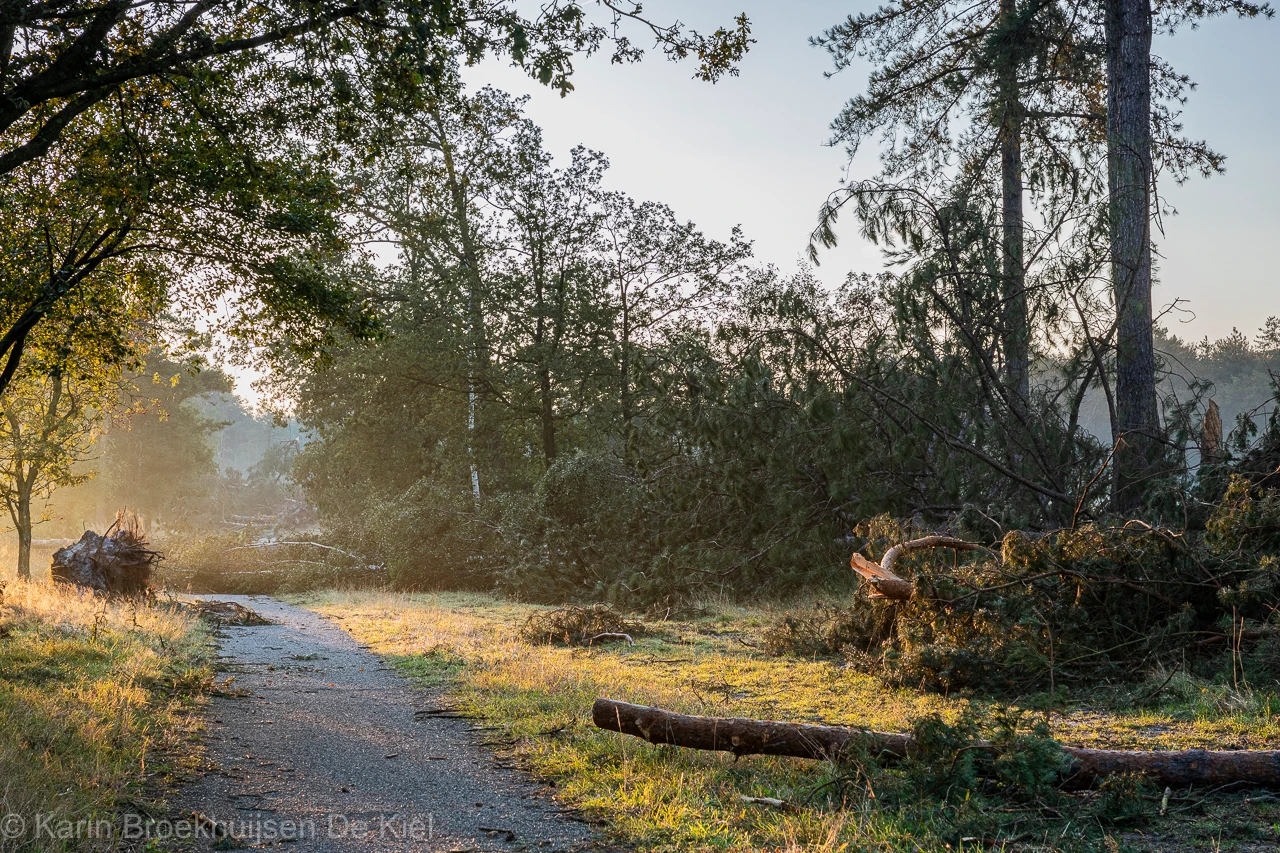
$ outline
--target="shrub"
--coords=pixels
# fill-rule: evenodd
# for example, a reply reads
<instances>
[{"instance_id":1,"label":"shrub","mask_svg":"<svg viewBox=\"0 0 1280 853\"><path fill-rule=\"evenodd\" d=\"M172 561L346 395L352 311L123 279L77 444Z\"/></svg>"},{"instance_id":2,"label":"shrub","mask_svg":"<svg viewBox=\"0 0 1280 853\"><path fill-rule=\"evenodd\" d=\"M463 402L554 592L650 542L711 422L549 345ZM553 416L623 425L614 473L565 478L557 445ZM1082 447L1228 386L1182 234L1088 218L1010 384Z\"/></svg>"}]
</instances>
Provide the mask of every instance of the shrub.
<instances>
[{"instance_id":1,"label":"shrub","mask_svg":"<svg viewBox=\"0 0 1280 853\"><path fill-rule=\"evenodd\" d=\"M554 643L569 645L589 644L594 637L603 634L626 634L633 637L643 633L644 628L641 623L630 621L606 605L598 604L591 607L569 605L555 610L536 611L531 614L520 629L520 636L527 642L539 644Z\"/></svg>"},{"instance_id":2,"label":"shrub","mask_svg":"<svg viewBox=\"0 0 1280 853\"><path fill-rule=\"evenodd\" d=\"M646 497L642 484L616 458L583 454L556 461L543 476L530 496L509 499L503 506L502 524L505 565L498 579L499 590L516 597L532 601L615 600L646 584L645 569L650 559L639 535Z\"/></svg>"}]
</instances>

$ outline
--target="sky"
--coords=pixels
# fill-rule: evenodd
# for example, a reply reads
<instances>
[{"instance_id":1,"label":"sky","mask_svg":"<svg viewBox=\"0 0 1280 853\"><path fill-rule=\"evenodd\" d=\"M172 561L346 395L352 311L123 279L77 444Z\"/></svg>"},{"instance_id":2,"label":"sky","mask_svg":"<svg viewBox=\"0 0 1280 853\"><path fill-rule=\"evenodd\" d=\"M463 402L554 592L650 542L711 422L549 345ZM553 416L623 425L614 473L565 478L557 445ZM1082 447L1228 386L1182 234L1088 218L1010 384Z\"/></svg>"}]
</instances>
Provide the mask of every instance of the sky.
<instances>
[{"instance_id":1,"label":"sky","mask_svg":"<svg viewBox=\"0 0 1280 853\"><path fill-rule=\"evenodd\" d=\"M546 146L560 159L579 143L606 153L612 165L606 184L642 199L665 202L711 235L724 238L737 223L755 243L757 259L789 270L802 261L820 204L846 174L853 179L869 177L878 169L874 151L863 152L851 165L843 150L826 146L829 123L846 100L864 88L868 68L856 66L828 79L829 57L807 39L850 14L874 8L869 0L839 3L824 0L646 0L643 10L656 21L680 20L705 32L728 22L739 12L747 12L757 41L742 64L740 76L711 84L692 79L692 63L671 63L652 50L642 63L615 67L605 55L578 62L574 92L563 98L496 60L468 71L471 84L488 84L531 97L526 114L543 128ZM1280 127L1280 22L1220 19L1157 41L1153 50L1199 84L1182 113L1187 136L1208 141L1227 157L1227 174L1178 186L1166 180L1159 193L1180 212L1164 221L1159 241L1157 308L1182 299L1185 309L1165 322L1183 338L1220 337L1236 327L1252 335L1269 315L1280 315L1280 276L1273 261L1280 236L1280 172L1272 156ZM847 216L841 230L842 246L822 254L818 275L834 285L850 271L873 272L884 266L878 249L859 238L855 224Z\"/></svg>"}]
</instances>

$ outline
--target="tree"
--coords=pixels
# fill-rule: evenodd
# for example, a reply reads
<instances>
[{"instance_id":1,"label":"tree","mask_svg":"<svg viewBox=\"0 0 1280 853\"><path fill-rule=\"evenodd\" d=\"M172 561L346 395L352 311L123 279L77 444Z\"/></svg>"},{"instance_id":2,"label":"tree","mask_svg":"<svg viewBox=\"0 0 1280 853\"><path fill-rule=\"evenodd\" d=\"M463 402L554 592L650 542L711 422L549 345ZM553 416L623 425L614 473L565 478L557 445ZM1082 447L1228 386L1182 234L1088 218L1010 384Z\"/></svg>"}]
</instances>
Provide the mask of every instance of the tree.
<instances>
[{"instance_id":1,"label":"tree","mask_svg":"<svg viewBox=\"0 0 1280 853\"><path fill-rule=\"evenodd\" d=\"M75 300L69 304L78 312L65 334L37 336L27 360L0 406L0 497L5 504L18 537L18 577L30 578L30 553L35 516L35 500L49 497L55 488L77 484L88 478L88 473L76 464L88 457L120 390L121 370L128 358L92 356L95 341L102 336L104 328L137 316L138 312L154 310L153 306Z\"/></svg>"},{"instance_id":2,"label":"tree","mask_svg":"<svg viewBox=\"0 0 1280 853\"><path fill-rule=\"evenodd\" d=\"M602 227L596 242L610 293L612 365L616 379L614 422L623 439L623 459L633 464L637 459L638 422L649 415L658 398L649 379L653 361L660 360L667 333L682 326L695 327L708 321L714 308L740 273L740 265L751 255L751 246L736 227L728 244L708 238L690 222L680 222L668 206L653 202L639 202L616 192L604 198Z\"/></svg>"},{"instance_id":3,"label":"tree","mask_svg":"<svg viewBox=\"0 0 1280 853\"><path fill-rule=\"evenodd\" d=\"M266 97L238 99L233 122L229 109L233 88L200 81L187 86L124 90L84 115L50 152L0 179L0 191L14 249L9 286L0 294L1 351L7 349L0 390L18 367L29 337L43 324L58 324L64 301L80 296L113 300L143 299L159 303L182 296L188 310L201 311L220 298L257 308L259 325L290 336L301 350L329 339L327 328L338 323L356 335L368 331L367 310L354 297L312 273L318 259L342 250L344 245L336 193L304 140L295 138L296 125L281 123ZM144 277L97 276L98 269L110 263L132 263L165 272ZM100 352L123 351L132 328L102 329L115 343ZM135 285L151 288L151 293L128 293ZM184 111L170 110L171 101L181 101ZM312 328L318 318L327 318L318 331Z\"/></svg>"},{"instance_id":4,"label":"tree","mask_svg":"<svg viewBox=\"0 0 1280 853\"><path fill-rule=\"evenodd\" d=\"M884 144L881 176L838 190L823 208L810 251L816 261L816 244L835 245L833 224L843 203L857 201L861 218L888 218L874 207L895 189L939 193L967 199L998 198L1000 238L997 298L1000 310L995 318L1003 391L1007 406L1025 408L1030 399L1032 324L1027 266L1063 226L1061 190L1075 183L1073 149L1080 145L1074 121L1101 113L1091 70L1096 63L1073 25L1072 10L1056 2L993 0L982 3L896 3L848 19L812 41L830 52L839 71L861 56L876 62L865 93L851 99L833 124L833 142L845 145L852 158L866 139L879 134ZM1028 253L1024 201L1027 166L1034 177L1030 188L1046 226ZM873 236L890 238L894 231L910 230L910 223L890 223L883 229L869 228ZM1079 186L1066 200L1079 202Z\"/></svg>"},{"instance_id":5,"label":"tree","mask_svg":"<svg viewBox=\"0 0 1280 853\"><path fill-rule=\"evenodd\" d=\"M1151 479L1162 473L1161 429L1157 404L1152 295L1152 219L1158 212L1153 205L1159 142L1152 137L1168 130L1177 116L1153 107L1153 84L1164 89L1165 100L1178 100L1190 83L1156 61L1151 52L1153 32L1157 23L1171 33L1180 25L1231 11L1242 17L1272 16L1268 5L1230 0L1173 3L1156 11L1148 0L1105 0L1104 17L1107 65L1107 134L1109 255L1116 314L1116 359L1115 380L1116 444L1113 491L1116 510L1130 512L1142 504ZM1165 159L1175 167L1175 176L1194 163L1206 174L1222 169L1222 159L1202 144L1171 148Z\"/></svg>"},{"instance_id":6,"label":"tree","mask_svg":"<svg viewBox=\"0 0 1280 853\"><path fill-rule=\"evenodd\" d=\"M645 28L665 54L677 60L696 53L700 61L697 75L712 81L733 69L751 42L746 16L706 36L678 25L660 26L643 17L640 6L627 0L600 0L605 21L590 22L577 0L547 3L532 20L521 15L513 3L460 0L428 4L296 3L285 0L247 5L221 0L179 3L69 0L51 4L20 0L0 7L0 181L22 167L35 165L112 102L126 127L154 120L157 127L180 132L156 139L158 151L183 142L180 103L205 86L225 95L213 115L200 108L185 114L189 125L207 123L218 131L239 130L241 104L262 108L262 92L285 104L299 92L317 90L328 108L309 112L330 119L337 136L349 135L362 109L377 110L380 97L354 105L351 74L371 70L377 75L376 93L414 89L422 79L435 76L459 52L471 63L491 52L506 55L544 83L568 92L574 55L612 44L616 61L635 61L643 55L617 28L626 21ZM102 251L112 254L135 229L136 210L125 210L103 241L89 240L89 254L75 253L26 293L8 295L0 310L0 395L13 376L31 330L81 282ZM285 318L328 321L347 313L337 292L304 264L276 261L255 271L284 285L262 291L278 300L249 299L266 309L252 313L253 321ZM216 299L228 292L225 280L203 277L209 288L195 287L202 297ZM196 162L187 166L206 173L213 164Z\"/></svg>"},{"instance_id":7,"label":"tree","mask_svg":"<svg viewBox=\"0 0 1280 853\"><path fill-rule=\"evenodd\" d=\"M895 259L918 258L911 276L923 286L930 252L945 250L961 232L988 246L999 266L934 265L937 273L955 280L925 290L953 301L939 306L951 329L966 338L995 418L1011 425L1009 462L1048 458L1029 431L1043 417L1075 423L1082 394L1096 382L1106 394L1112 416L1116 507L1130 512L1143 492L1132 486L1153 476L1162 441L1156 402L1150 276L1152 179L1162 168L1177 180L1221 170L1222 158L1201 142L1183 139L1176 112L1191 82L1150 55L1151 13L1144 2L1126 12L1121 0L1097 8L1068 2L996 0L976 6L950 3L896 4L845 21L815 41L831 51L839 70L861 56L876 62L866 94L853 98L832 127L853 154L868 135L880 131L885 145L882 175L838 190L823 209L814 243L834 244L834 219L845 202L855 201L867 235L899 248ZM1040 340L1064 356L1064 387L1042 389L1047 397L1071 404L1066 412L1028 411L1029 346ZM1168 30L1197 17L1224 13L1262 14L1266 7L1226 3L1165 6L1158 16ZM956 229L959 221L980 223L991 208L998 211L998 244L983 233L996 225ZM1089 283L1099 278L1110 281L1105 312ZM1024 189L1028 189L1040 228L1032 230L1023 211ZM1109 198L1100 218L1092 211L1102 192ZM1047 367L1040 375L1052 378L1058 371Z\"/></svg>"},{"instance_id":8,"label":"tree","mask_svg":"<svg viewBox=\"0 0 1280 853\"><path fill-rule=\"evenodd\" d=\"M231 392L231 379L220 370L206 368L190 360L176 361L154 347L140 366L122 384L122 409L112 413L113 417L97 447L98 488L111 509L126 507L136 510L143 519L149 533L157 520L171 530L205 511L217 473L211 439L225 424L200 413L191 403L204 394Z\"/></svg>"},{"instance_id":9,"label":"tree","mask_svg":"<svg viewBox=\"0 0 1280 853\"><path fill-rule=\"evenodd\" d=\"M1106 24L1108 93L1107 115L1110 259L1116 309L1116 395L1117 439L1114 492L1117 509L1130 511L1141 503L1142 489L1154 472L1159 452L1159 418L1157 409L1151 280L1152 276L1151 194L1154 188L1151 130L1151 58L1152 18L1149 0L1106 0Z\"/></svg>"},{"instance_id":10,"label":"tree","mask_svg":"<svg viewBox=\"0 0 1280 853\"><path fill-rule=\"evenodd\" d=\"M507 217L510 242L497 276L508 304L505 336L509 341L511 377L504 383L512 405L536 416L544 468L550 468L561 452L560 424L589 413L608 372L602 358L610 326L606 282L594 251L603 216L601 179L609 164L602 154L578 147L573 150L569 166L555 170L535 127L524 125L514 139L510 156L494 202Z\"/></svg>"},{"instance_id":11,"label":"tree","mask_svg":"<svg viewBox=\"0 0 1280 853\"><path fill-rule=\"evenodd\" d=\"M699 57L698 76L713 81L733 69L750 44L748 20L739 15L732 29L721 28L706 36L677 24L662 27L643 17L640 5L626 0L602 0L608 23L589 22L579 2L558 0L543 7L535 19L524 18L510 3L451 0L428 5L334 2L298 3L281 0L246 5L220 0L174 4L148 0L108 0L104 3L70 0L50 4L19 0L0 9L0 175L43 155L80 116L134 81L180 78L212 60L251 54L310 71L318 63L362 53L369 59L391 63L388 69L413 74L431 70L439 49L461 49L473 63L490 51L507 55L541 81L564 91L571 89L572 60L576 52L593 52L609 41L615 45L615 61L634 61L644 53L616 31L627 20L644 27L669 57L681 60L692 53Z\"/></svg>"}]
</instances>

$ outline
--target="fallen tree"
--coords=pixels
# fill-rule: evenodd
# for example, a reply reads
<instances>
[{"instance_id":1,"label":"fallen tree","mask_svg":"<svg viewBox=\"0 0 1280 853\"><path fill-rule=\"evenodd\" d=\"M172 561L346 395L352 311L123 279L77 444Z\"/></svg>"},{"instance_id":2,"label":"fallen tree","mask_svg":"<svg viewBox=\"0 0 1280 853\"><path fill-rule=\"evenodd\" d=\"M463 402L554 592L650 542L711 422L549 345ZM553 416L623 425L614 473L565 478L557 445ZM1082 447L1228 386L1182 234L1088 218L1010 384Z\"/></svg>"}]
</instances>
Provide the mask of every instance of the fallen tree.
<instances>
[{"instance_id":1,"label":"fallen tree","mask_svg":"<svg viewBox=\"0 0 1280 853\"><path fill-rule=\"evenodd\" d=\"M137 516L131 513L120 513L105 534L100 535L92 531L85 531L80 539L74 544L55 551L52 558L51 575L55 582L68 583L109 594L135 595L146 593L150 588L151 569L163 557L150 548Z\"/></svg>"},{"instance_id":2,"label":"fallen tree","mask_svg":"<svg viewBox=\"0 0 1280 853\"><path fill-rule=\"evenodd\" d=\"M873 588L872 597L901 601L909 600L914 592L914 584L893 573L897 562L902 556L916 551L937 548L950 548L957 551L968 551L984 549L980 544L948 536L934 535L919 538L895 545L887 551L878 565L857 552L853 553L850 562L851 568Z\"/></svg>"},{"instance_id":3,"label":"fallen tree","mask_svg":"<svg viewBox=\"0 0 1280 853\"><path fill-rule=\"evenodd\" d=\"M910 758L916 746L912 734L888 733L848 727L802 724L735 718L721 718L686 715L599 697L592 706L592 720L598 728L638 737L654 744L667 744L686 748L732 752L736 756L756 754L827 760L857 750L883 762ZM1063 787L1086 787L1109 776L1140 773L1168 787L1243 785L1280 789L1280 750L1215 751L1199 749L1172 751L1134 751L1063 747ZM979 741L967 748L996 754L994 745Z\"/></svg>"}]
</instances>

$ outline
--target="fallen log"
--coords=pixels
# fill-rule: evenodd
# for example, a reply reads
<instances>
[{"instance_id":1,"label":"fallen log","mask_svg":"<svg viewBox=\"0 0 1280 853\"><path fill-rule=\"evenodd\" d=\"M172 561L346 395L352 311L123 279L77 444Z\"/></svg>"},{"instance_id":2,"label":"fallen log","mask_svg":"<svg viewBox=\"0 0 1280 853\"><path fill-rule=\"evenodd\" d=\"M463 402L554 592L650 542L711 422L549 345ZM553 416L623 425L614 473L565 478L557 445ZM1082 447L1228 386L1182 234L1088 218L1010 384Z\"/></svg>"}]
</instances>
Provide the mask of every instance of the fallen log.
<instances>
[{"instance_id":1,"label":"fallen log","mask_svg":"<svg viewBox=\"0 0 1280 853\"><path fill-rule=\"evenodd\" d=\"M902 601L909 600L914 592L914 585L893 572L897 562L903 556L912 552L926 549L943 547L961 551L979 550L985 548L979 544L948 536L934 535L907 541L894 546L886 552L879 565L855 552L851 556L851 568L874 588L871 597Z\"/></svg>"},{"instance_id":2,"label":"fallen log","mask_svg":"<svg viewBox=\"0 0 1280 853\"><path fill-rule=\"evenodd\" d=\"M652 743L698 749L731 752L736 756L758 754L821 760L836 760L847 751L862 750L881 762L909 758L916 747L912 734L889 733L849 727L802 724L738 718L720 718L686 715L599 697L592 706L593 724L602 729L635 736ZM1104 778L1120 774L1144 774L1161 785L1175 787L1241 785L1280 789L1280 750L1215 751L1200 749L1172 751L1135 751L1095 749L1063 746L1062 785L1071 788L1087 787ZM995 754L997 749L990 743L977 742L971 748Z\"/></svg>"}]
</instances>

